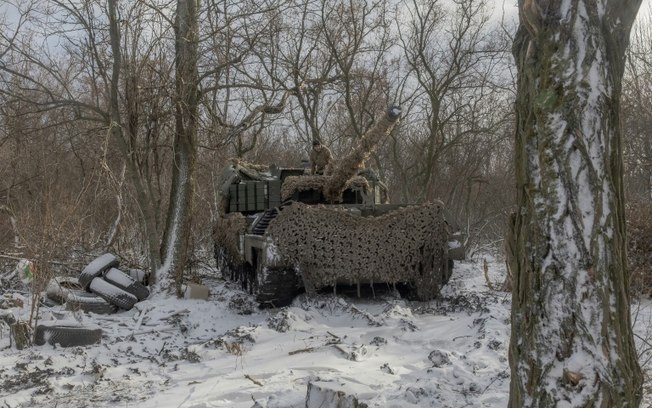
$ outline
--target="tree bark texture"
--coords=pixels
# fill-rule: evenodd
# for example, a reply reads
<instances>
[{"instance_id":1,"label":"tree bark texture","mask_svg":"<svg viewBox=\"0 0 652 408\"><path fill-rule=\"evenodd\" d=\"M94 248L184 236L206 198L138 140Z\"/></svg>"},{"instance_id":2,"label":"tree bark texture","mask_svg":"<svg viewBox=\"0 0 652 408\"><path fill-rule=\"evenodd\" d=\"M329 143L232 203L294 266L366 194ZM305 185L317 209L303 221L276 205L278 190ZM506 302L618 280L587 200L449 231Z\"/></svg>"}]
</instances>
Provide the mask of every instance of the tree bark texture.
<instances>
[{"instance_id":1,"label":"tree bark texture","mask_svg":"<svg viewBox=\"0 0 652 408\"><path fill-rule=\"evenodd\" d=\"M187 260L191 225L193 188L197 146L197 121L199 98L198 53L198 39L199 31L198 24L199 0L177 0L175 35L176 37L175 50L176 86L174 160L173 176L164 241L164 261L159 274L161 278L171 275L179 288Z\"/></svg>"},{"instance_id":2,"label":"tree bark texture","mask_svg":"<svg viewBox=\"0 0 652 408\"><path fill-rule=\"evenodd\" d=\"M634 345L629 306L629 281L626 258L620 111L621 82L630 29L640 5L640 0L519 0L520 26L515 39L513 50L518 68L517 127L515 146L518 211L511 225L513 255L509 264L513 275L512 337L509 352L511 372L510 407L637 407L641 399L642 374Z\"/></svg>"}]
</instances>

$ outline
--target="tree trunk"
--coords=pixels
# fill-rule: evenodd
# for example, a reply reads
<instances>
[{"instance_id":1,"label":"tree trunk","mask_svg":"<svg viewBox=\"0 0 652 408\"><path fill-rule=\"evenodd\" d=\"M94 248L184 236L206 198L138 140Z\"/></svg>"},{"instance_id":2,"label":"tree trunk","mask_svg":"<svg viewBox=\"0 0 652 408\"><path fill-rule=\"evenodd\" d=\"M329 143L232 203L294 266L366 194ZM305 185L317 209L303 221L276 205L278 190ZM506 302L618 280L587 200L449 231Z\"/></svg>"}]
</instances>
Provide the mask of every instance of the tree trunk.
<instances>
[{"instance_id":1,"label":"tree trunk","mask_svg":"<svg viewBox=\"0 0 652 408\"><path fill-rule=\"evenodd\" d=\"M199 99L198 54L198 20L199 0L178 0L177 5L175 33L176 37L175 49L176 53L175 63L176 71L175 136L174 149L174 162L172 186L165 233L163 250L164 260L158 278L173 276L179 290L187 260L191 225L193 188L196 157L197 118Z\"/></svg>"},{"instance_id":2,"label":"tree trunk","mask_svg":"<svg viewBox=\"0 0 652 408\"><path fill-rule=\"evenodd\" d=\"M513 50L518 67L517 126L515 149L518 210L513 224L514 252L510 267L513 274L512 336L509 353L511 372L510 407L637 407L641 399L642 374L634 345L629 306L629 278L626 258L620 115L621 82L630 29L640 5L640 0L519 0L520 24Z\"/></svg>"},{"instance_id":3,"label":"tree trunk","mask_svg":"<svg viewBox=\"0 0 652 408\"><path fill-rule=\"evenodd\" d=\"M112 74L110 84L110 118L109 130L117 142L126 162L127 170L136 194L136 200L143 219L144 232L147 238L150 279L154 281L155 272L159 269L160 263L159 251L160 247L160 231L157 226L155 208L146 191L134 151L134 147L128 143L121 117L121 112L119 96L120 73L122 69L122 57L120 45L120 31L116 0L108 0L109 18L109 29L111 45L111 50L113 55L112 66Z\"/></svg>"}]
</instances>

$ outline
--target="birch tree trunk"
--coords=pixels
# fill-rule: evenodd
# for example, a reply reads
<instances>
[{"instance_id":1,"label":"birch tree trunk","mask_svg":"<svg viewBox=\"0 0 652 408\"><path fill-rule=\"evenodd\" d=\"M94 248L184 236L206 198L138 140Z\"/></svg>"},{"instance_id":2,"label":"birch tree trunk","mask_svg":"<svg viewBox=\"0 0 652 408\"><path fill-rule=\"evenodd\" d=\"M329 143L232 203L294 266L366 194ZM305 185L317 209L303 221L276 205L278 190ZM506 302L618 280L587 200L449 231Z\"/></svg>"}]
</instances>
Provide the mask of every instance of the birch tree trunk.
<instances>
[{"instance_id":1,"label":"birch tree trunk","mask_svg":"<svg viewBox=\"0 0 652 408\"><path fill-rule=\"evenodd\" d=\"M634 345L629 306L629 280L626 258L620 115L621 82L630 29L640 5L640 0L519 0L520 26L512 48L518 68L517 127L515 147L518 211L513 224L514 254L509 265L514 275L511 342L509 352L511 372L510 407L637 407L641 399L642 374Z\"/></svg>"},{"instance_id":2,"label":"birch tree trunk","mask_svg":"<svg viewBox=\"0 0 652 408\"><path fill-rule=\"evenodd\" d=\"M175 45L176 89L174 159L173 178L164 239L163 264L158 274L158 279L173 277L179 288L187 259L191 225L192 201L195 166L197 151L197 121L199 98L198 54L199 29L198 24L199 0L177 0L175 31L176 40Z\"/></svg>"}]
</instances>

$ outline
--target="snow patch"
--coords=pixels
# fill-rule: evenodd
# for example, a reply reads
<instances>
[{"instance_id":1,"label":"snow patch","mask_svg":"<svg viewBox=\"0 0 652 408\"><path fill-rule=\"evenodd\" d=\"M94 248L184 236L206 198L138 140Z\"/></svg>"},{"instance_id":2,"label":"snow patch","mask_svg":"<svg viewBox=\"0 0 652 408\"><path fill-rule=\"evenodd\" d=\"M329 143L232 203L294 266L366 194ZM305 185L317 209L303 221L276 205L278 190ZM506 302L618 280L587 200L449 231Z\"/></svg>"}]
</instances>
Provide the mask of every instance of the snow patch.
<instances>
[{"instance_id":1,"label":"snow patch","mask_svg":"<svg viewBox=\"0 0 652 408\"><path fill-rule=\"evenodd\" d=\"M85 347L64 348L44 347L22 350L7 347L10 341L0 325L0 400L13 407L86 406L91 400L94 407L136 406L140 408L176 407L305 408L309 382L330 385L346 384L342 388L370 407L427 407L474 408L507 406L509 389L508 345L510 340L510 293L489 291L485 282L482 262L457 261L450 283L442 289L441 298L431 302L411 302L391 296L361 299L329 296L313 298L299 297L287 308L262 310L254 308L247 314L240 314L229 307L235 297L251 301L252 297L229 282L204 276L204 283L211 288L209 301L183 300L160 293L138 304L131 310L110 315L78 314L79 322L60 307L40 308L62 319L49 324L97 325L103 330L102 344ZM652 304L645 300L635 309L639 348L648 349L642 339L649 341L652 324ZM588 374L593 363L580 354L555 370L574 369ZM505 278L504 260L487 256L490 279L497 281ZM413 323L417 330L406 330L406 322ZM644 405L650 403L651 396L646 395ZM29 296L24 307L29 310Z\"/></svg>"}]
</instances>

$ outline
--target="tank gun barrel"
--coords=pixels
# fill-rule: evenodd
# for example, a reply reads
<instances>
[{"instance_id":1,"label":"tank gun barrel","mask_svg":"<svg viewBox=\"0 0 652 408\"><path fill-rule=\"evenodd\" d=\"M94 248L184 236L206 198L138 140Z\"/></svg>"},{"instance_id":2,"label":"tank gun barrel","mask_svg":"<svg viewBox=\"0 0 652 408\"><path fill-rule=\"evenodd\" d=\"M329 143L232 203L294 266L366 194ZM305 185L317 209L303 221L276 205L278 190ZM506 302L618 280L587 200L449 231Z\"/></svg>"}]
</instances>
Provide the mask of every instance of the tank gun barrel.
<instances>
[{"instance_id":1,"label":"tank gun barrel","mask_svg":"<svg viewBox=\"0 0 652 408\"><path fill-rule=\"evenodd\" d=\"M356 175L364 163L382 140L389 135L398 121L401 113L400 107L392 106L387 110L382 119L377 122L374 127L364 134L358 142L355 148L346 156L335 164L332 173L323 190L325 198L332 202L336 202L341 201L341 196L345 188L347 181Z\"/></svg>"}]
</instances>

